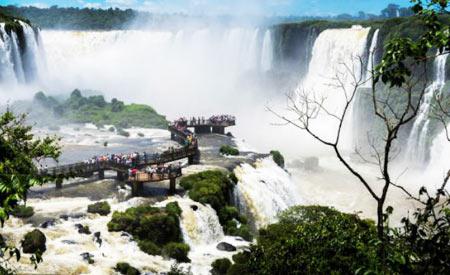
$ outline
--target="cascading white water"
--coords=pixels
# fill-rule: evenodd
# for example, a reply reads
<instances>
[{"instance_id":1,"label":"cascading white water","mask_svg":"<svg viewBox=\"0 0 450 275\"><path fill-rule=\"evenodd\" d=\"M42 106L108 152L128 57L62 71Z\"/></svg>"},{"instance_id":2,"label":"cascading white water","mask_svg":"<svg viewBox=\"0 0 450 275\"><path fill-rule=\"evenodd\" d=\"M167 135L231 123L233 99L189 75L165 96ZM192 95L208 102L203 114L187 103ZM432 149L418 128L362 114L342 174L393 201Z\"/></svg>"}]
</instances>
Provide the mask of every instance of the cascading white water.
<instances>
[{"instance_id":1,"label":"cascading white water","mask_svg":"<svg viewBox=\"0 0 450 275\"><path fill-rule=\"evenodd\" d=\"M273 49L272 34L270 30L266 30L263 41L262 53L261 64L261 68L263 72L266 72L271 70L272 69L273 57Z\"/></svg>"},{"instance_id":2,"label":"cascading white water","mask_svg":"<svg viewBox=\"0 0 450 275\"><path fill-rule=\"evenodd\" d=\"M24 83L26 79L25 80L25 75L23 67L22 59L20 51L19 42L17 34L14 31L11 35L12 39L12 43L13 57L16 77L19 83Z\"/></svg>"},{"instance_id":3,"label":"cascading white water","mask_svg":"<svg viewBox=\"0 0 450 275\"><path fill-rule=\"evenodd\" d=\"M365 73L366 75L365 79L368 80L366 83L365 87L369 87L368 88L372 87L372 81L370 81L373 72L374 62L376 58L375 53L376 55L376 50L378 43L379 29L376 29L374 33L372 39L369 51L369 54L367 64L367 68Z\"/></svg>"},{"instance_id":4,"label":"cascading white water","mask_svg":"<svg viewBox=\"0 0 450 275\"><path fill-rule=\"evenodd\" d=\"M278 213L292 206L302 203L301 199L297 195L296 187L288 173L277 165L270 157L256 162L255 167L248 164L243 164L235 169L234 171L239 181L234 190L235 203L239 208L242 213L248 213L253 217L256 227L260 228L276 221Z\"/></svg>"},{"instance_id":5,"label":"cascading white water","mask_svg":"<svg viewBox=\"0 0 450 275\"><path fill-rule=\"evenodd\" d=\"M334 118L330 114L340 117L346 104L346 100L352 93L355 86L355 79L360 79L364 70L362 68L363 62L359 62L364 55L370 28L364 28L357 26L348 29L329 29L324 31L319 35L314 44L308 72L306 76L296 90L296 96L303 94L307 95L308 100L314 100L318 102L325 99L322 105L328 112L320 110L316 119L310 123L311 129L326 140L333 141L336 139L337 128L339 127L339 121ZM352 106L351 106L344 121L341 139L341 145L345 149L351 150L353 146L351 133L352 115ZM291 114L293 120L296 120L295 114Z\"/></svg>"},{"instance_id":6,"label":"cascading white water","mask_svg":"<svg viewBox=\"0 0 450 275\"><path fill-rule=\"evenodd\" d=\"M176 201L182 210L181 225L184 241L192 247L208 245L217 243L225 237L217 215L215 211L211 206L198 203L188 198L175 198L162 202L161 206L171 201Z\"/></svg>"},{"instance_id":7,"label":"cascading white water","mask_svg":"<svg viewBox=\"0 0 450 275\"><path fill-rule=\"evenodd\" d=\"M6 32L5 23L0 23L0 85L5 85L9 87L13 87L18 84L29 83L39 79L39 74L43 74L45 71L45 66L43 60L44 56L44 52L39 42L39 30L35 30L28 24L20 21L23 30L22 39L19 39L19 34L13 30Z\"/></svg>"},{"instance_id":8,"label":"cascading white water","mask_svg":"<svg viewBox=\"0 0 450 275\"><path fill-rule=\"evenodd\" d=\"M373 34L370 46L368 53L366 70L363 73L365 82L363 86L359 88L355 97L354 101L352 117L353 135L353 145L361 154L369 147L368 136L372 136L370 133L373 126L373 120L368 118L368 114L370 114L370 109L365 103L368 101L373 82L372 79L374 67L374 62L376 59L376 51L378 43L379 29L376 29Z\"/></svg>"},{"instance_id":9,"label":"cascading white water","mask_svg":"<svg viewBox=\"0 0 450 275\"><path fill-rule=\"evenodd\" d=\"M14 62L13 57L14 59L13 46L14 42L11 38L6 32L5 27L5 23L0 23L0 82L7 82L13 84L17 82L14 69Z\"/></svg>"},{"instance_id":10,"label":"cascading white water","mask_svg":"<svg viewBox=\"0 0 450 275\"><path fill-rule=\"evenodd\" d=\"M226 242L234 246L239 249L248 247L249 243L241 239L230 236L225 236L217 215L215 210L209 205L205 205L194 201L186 197L173 197L156 205L163 206L170 202L176 201L182 210L180 224L183 235L184 242L190 246L190 251L188 256L194 264L191 265L193 274L205 275L210 274L211 264L215 259L222 258L229 258L234 254L216 249L217 244L221 242Z\"/></svg>"},{"instance_id":11,"label":"cascading white water","mask_svg":"<svg viewBox=\"0 0 450 275\"><path fill-rule=\"evenodd\" d=\"M174 32L153 30L143 31L110 31L106 32L94 31L79 32L71 31L42 31L42 38L47 57L48 79L42 89L49 91L68 91L78 88L87 88L104 92L113 97L118 97L128 100L147 102L170 117L179 115L179 111L171 107L175 103L187 102L194 98L209 98L213 95L214 101L204 106L183 105L183 112L202 113L213 109L217 112L230 112L230 106L222 103L238 95L243 96L242 91L250 91L248 87L240 88L253 79L259 77L259 72L263 71L262 64L267 69L271 67L272 52L270 39L264 43L264 33L261 29L237 27L231 28L212 27L200 29L185 29ZM125 97L123 91L130 91ZM168 94L172 95L169 101ZM252 85L252 89L258 89Z\"/></svg>"},{"instance_id":12,"label":"cascading white water","mask_svg":"<svg viewBox=\"0 0 450 275\"><path fill-rule=\"evenodd\" d=\"M429 116L430 114L432 101L435 96L440 94L445 84L445 68L448 55L446 54L437 56L434 62L435 77L431 85L427 87L425 92L410 134L408 139L405 156L405 161L419 166L425 164L427 159L427 141L428 137L430 120Z\"/></svg>"}]
</instances>

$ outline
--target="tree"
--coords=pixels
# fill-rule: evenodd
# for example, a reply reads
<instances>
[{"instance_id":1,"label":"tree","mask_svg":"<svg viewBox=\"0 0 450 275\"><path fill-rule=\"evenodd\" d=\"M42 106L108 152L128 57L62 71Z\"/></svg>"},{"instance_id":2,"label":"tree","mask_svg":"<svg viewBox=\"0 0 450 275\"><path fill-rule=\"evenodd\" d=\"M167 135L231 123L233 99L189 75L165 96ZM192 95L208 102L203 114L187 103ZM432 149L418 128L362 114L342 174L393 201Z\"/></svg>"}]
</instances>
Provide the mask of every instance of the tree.
<instances>
[{"instance_id":1,"label":"tree","mask_svg":"<svg viewBox=\"0 0 450 275\"><path fill-rule=\"evenodd\" d=\"M33 127L25 125L25 115L16 116L8 110L0 116L0 220L2 227L15 206L22 200L26 200L28 190L34 186L42 184L53 180L54 178L45 174L40 172L38 168L44 159L57 159L61 153L60 148L57 143L58 139L54 137L35 138L31 131ZM20 251L14 247L3 247L0 262L0 271L10 273L11 267L8 262L14 256L20 259ZM35 255L31 257L34 263L41 261L40 255Z\"/></svg>"},{"instance_id":2,"label":"tree","mask_svg":"<svg viewBox=\"0 0 450 275\"><path fill-rule=\"evenodd\" d=\"M379 249L379 256L382 262L386 262L386 253L389 240L389 229L386 222L393 209L385 206L386 200L389 190L393 187L399 188L409 196L412 195L404 188L396 184L391 174L391 162L397 155L395 147L400 132L407 125L416 118L428 84L427 73L427 62L437 57L434 49L438 49L438 56L450 51L450 36L449 27L439 22L439 13L444 11L447 7L447 1L422 1L412 0L415 5L412 9L425 26L420 36L416 39L401 37L392 39L386 44L382 61L376 68L372 68L372 88L369 94L374 114L383 126L382 138L379 145L372 141L370 159L356 151L363 161L379 166L379 179L382 183L382 192L376 192L367 178L360 173L345 156L340 147L342 139L344 122L348 119L350 108L360 87L364 86L368 80L364 78L363 63L361 57L354 60L359 66L343 64L346 72L350 75L352 84L350 88L344 84L341 72L338 72L332 84L341 91L344 102L343 108L335 112L326 106L324 98L318 98L313 94L303 91L298 91L294 95L288 96L288 109L295 115L294 119L281 115L269 108L274 114L286 122L306 132L320 142L333 150L341 163L357 178L377 204L377 235L381 243ZM312 124L320 116L327 116L336 122L335 135L330 139L316 131ZM398 6L390 5L387 10L387 15L398 10ZM449 114L448 106L443 105L442 110ZM441 189L444 190L447 180ZM358 72L355 68L362 68Z\"/></svg>"},{"instance_id":3,"label":"tree","mask_svg":"<svg viewBox=\"0 0 450 275\"><path fill-rule=\"evenodd\" d=\"M386 7L388 8L383 9L381 13L383 17L388 18L392 18L401 16L400 15L400 9L399 5L394 4L390 4Z\"/></svg>"}]
</instances>

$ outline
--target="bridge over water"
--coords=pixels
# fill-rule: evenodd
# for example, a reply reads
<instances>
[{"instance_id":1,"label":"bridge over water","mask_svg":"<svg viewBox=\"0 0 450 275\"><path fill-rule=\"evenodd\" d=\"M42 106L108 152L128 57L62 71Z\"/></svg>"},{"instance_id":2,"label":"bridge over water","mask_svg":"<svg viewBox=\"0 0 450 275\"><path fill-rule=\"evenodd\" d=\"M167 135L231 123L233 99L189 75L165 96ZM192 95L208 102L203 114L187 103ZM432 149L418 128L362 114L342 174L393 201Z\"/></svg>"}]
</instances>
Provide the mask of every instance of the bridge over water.
<instances>
[{"instance_id":1,"label":"bridge over water","mask_svg":"<svg viewBox=\"0 0 450 275\"><path fill-rule=\"evenodd\" d=\"M176 178L181 177L182 173L181 167L168 166L151 174L142 172L138 172L133 175L129 175L130 168L139 170L149 166L157 165L158 166L188 158L188 165L200 164L200 152L198 148L198 142L196 136L187 128L195 128L195 132L204 134L213 133L224 133L224 128L235 125L235 120L227 122L223 121L215 121L210 119L207 121L197 121L205 123L194 123L192 120L190 123L177 121L169 125L168 129L171 133L171 139L179 143L181 146L177 148L171 148L161 153L155 154L140 154L131 162L124 162L111 159L98 160L93 163L87 162L79 162L72 164L62 165L40 170L40 173L53 176L57 179L55 183L57 188L62 188L63 179L80 177L85 178L97 174L99 179L104 179L104 175L105 171L117 171L117 180L129 182L132 187L132 191L133 195L139 195L143 188L143 183L170 180L170 193L175 192ZM206 127L209 127L210 131L205 131Z\"/></svg>"}]
</instances>

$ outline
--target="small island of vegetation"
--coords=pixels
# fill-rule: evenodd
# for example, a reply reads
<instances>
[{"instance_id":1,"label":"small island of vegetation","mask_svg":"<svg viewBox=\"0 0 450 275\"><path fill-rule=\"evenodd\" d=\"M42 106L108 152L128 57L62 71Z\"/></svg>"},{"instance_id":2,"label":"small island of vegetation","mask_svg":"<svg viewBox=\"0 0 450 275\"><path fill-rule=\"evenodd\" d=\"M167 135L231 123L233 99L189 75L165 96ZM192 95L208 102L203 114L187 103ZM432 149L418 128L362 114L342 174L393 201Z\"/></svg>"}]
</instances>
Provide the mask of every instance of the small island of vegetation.
<instances>
[{"instance_id":1,"label":"small island of vegetation","mask_svg":"<svg viewBox=\"0 0 450 275\"><path fill-rule=\"evenodd\" d=\"M102 95L95 95L87 97L83 96L80 90L74 90L67 99L61 100L54 97L45 95L43 91L35 94L32 104L34 108L30 110L33 118L45 118L46 124L50 121L54 121L58 123L92 123L100 127L107 125L113 125L118 130L131 127L156 128L166 128L168 123L165 117L159 114L151 106L140 104L131 104L127 105L114 97L111 102L107 102ZM40 110L36 110L35 105L41 106Z\"/></svg>"}]
</instances>

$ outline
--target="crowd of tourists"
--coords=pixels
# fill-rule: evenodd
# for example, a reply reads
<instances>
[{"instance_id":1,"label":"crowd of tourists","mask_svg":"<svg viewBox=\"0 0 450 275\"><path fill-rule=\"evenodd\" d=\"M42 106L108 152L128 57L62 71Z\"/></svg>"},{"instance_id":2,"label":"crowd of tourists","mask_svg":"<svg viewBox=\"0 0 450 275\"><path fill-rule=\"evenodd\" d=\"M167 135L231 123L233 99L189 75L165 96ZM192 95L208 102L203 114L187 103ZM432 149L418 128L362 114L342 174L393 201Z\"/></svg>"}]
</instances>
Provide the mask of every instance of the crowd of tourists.
<instances>
[{"instance_id":1,"label":"crowd of tourists","mask_svg":"<svg viewBox=\"0 0 450 275\"><path fill-rule=\"evenodd\" d=\"M183 133L186 138L184 141L186 143L184 144L185 146L196 145L197 143L197 139L194 133L187 128L188 122L189 121L185 118L180 118L176 120L175 120L173 124L173 125L179 132Z\"/></svg>"},{"instance_id":2,"label":"crowd of tourists","mask_svg":"<svg viewBox=\"0 0 450 275\"><path fill-rule=\"evenodd\" d=\"M133 168L128 170L128 174L130 178L134 178L140 174L146 174L146 176L145 180L152 181L159 180L163 180L168 178L172 175L176 175L177 176L181 175L182 168L180 163L176 164L167 164L169 165L163 164L147 166L144 170L139 171L137 168Z\"/></svg>"},{"instance_id":3,"label":"crowd of tourists","mask_svg":"<svg viewBox=\"0 0 450 275\"><path fill-rule=\"evenodd\" d=\"M235 123L236 119L235 116L227 115L216 115L211 117L210 116L209 121L213 124L231 123Z\"/></svg>"},{"instance_id":4,"label":"crowd of tourists","mask_svg":"<svg viewBox=\"0 0 450 275\"><path fill-rule=\"evenodd\" d=\"M127 154L110 154L98 156L94 156L90 159L85 161L86 164L100 164L104 163L119 164L133 166L135 166L141 161L147 162L148 160L155 159L159 157L159 153L155 153L149 154L145 152L144 153L134 152L135 153Z\"/></svg>"},{"instance_id":5,"label":"crowd of tourists","mask_svg":"<svg viewBox=\"0 0 450 275\"><path fill-rule=\"evenodd\" d=\"M178 119L174 121L174 126L177 127L187 127L188 125L192 126L201 125L217 124L230 123L235 123L236 119L235 116L227 115L215 115L208 118L210 119L205 119L205 117L192 117L188 120L187 118L183 117Z\"/></svg>"}]
</instances>

